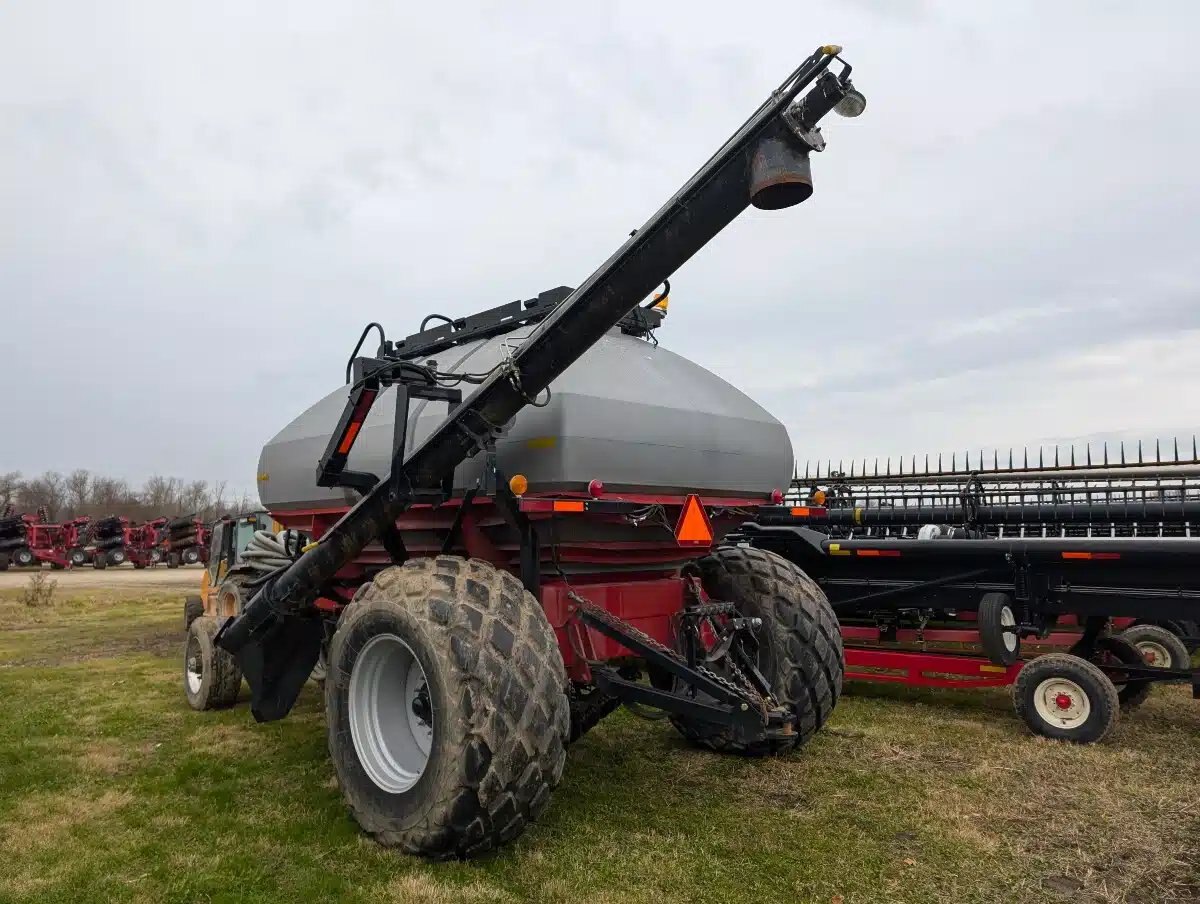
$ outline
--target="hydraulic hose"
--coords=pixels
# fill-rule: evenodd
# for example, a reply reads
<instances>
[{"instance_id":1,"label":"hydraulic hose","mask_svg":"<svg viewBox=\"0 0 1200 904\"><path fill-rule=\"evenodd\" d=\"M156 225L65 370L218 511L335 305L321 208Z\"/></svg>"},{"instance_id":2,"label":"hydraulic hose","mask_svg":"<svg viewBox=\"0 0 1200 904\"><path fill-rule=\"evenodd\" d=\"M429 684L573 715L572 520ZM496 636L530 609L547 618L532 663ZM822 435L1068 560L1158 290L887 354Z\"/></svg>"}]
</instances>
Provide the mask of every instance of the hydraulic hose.
<instances>
[{"instance_id":1,"label":"hydraulic hose","mask_svg":"<svg viewBox=\"0 0 1200 904\"><path fill-rule=\"evenodd\" d=\"M292 564L307 539L298 530L286 529L275 534L265 530L256 530L242 554L242 563L262 573L269 573Z\"/></svg>"}]
</instances>

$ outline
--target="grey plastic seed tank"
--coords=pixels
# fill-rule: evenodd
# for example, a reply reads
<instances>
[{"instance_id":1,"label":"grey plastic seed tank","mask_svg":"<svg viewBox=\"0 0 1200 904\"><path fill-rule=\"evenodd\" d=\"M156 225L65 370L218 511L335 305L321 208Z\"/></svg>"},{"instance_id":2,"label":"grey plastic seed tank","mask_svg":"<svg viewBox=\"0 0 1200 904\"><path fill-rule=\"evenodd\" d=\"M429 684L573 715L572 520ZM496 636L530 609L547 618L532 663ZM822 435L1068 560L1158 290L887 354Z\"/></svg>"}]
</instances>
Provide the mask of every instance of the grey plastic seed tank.
<instances>
[{"instance_id":1,"label":"grey plastic seed tank","mask_svg":"<svg viewBox=\"0 0 1200 904\"><path fill-rule=\"evenodd\" d=\"M738 389L701 366L647 340L614 328L554 382L548 406L524 408L497 442L497 460L503 473L526 475L530 492L584 491L593 478L602 481L608 496L624 493L665 494L697 492L708 497L749 495L760 496L787 487L792 471L792 449L786 430L774 417ZM290 423L264 447L259 464L259 487L262 504L271 510L342 506L356 498L349 490L317 487L314 470L345 406L349 387L340 386ZM392 455L395 388L377 399L354 445L346 467L378 474L388 473ZM479 374L491 369L533 329L522 323L509 333L444 349L436 354L438 371ZM412 401L405 451L411 451L447 414L446 402ZM483 472L483 457L478 455L456 468L455 489L472 487ZM464 383L464 398L474 388Z\"/></svg>"}]
</instances>

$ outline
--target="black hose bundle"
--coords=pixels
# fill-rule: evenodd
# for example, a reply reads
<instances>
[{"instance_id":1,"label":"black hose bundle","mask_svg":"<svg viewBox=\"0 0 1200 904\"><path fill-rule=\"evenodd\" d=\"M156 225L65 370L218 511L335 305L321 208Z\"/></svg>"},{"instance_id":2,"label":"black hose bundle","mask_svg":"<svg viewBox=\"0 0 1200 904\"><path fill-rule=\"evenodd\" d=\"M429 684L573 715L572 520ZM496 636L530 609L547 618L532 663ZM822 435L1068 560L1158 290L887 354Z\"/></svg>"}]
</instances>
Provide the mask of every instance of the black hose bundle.
<instances>
[{"instance_id":1,"label":"black hose bundle","mask_svg":"<svg viewBox=\"0 0 1200 904\"><path fill-rule=\"evenodd\" d=\"M7 517L0 520L0 540L8 540L16 538L24 538L26 535L26 526L24 521L19 517Z\"/></svg>"},{"instance_id":2,"label":"black hose bundle","mask_svg":"<svg viewBox=\"0 0 1200 904\"><path fill-rule=\"evenodd\" d=\"M114 515L92 522L90 534L99 548L110 548L106 546L101 546L101 542L115 538L124 539L124 528L119 517Z\"/></svg>"},{"instance_id":3,"label":"black hose bundle","mask_svg":"<svg viewBox=\"0 0 1200 904\"><path fill-rule=\"evenodd\" d=\"M165 526L168 532L173 533L183 530L194 530L196 518L195 514L177 517L168 521Z\"/></svg>"}]
</instances>

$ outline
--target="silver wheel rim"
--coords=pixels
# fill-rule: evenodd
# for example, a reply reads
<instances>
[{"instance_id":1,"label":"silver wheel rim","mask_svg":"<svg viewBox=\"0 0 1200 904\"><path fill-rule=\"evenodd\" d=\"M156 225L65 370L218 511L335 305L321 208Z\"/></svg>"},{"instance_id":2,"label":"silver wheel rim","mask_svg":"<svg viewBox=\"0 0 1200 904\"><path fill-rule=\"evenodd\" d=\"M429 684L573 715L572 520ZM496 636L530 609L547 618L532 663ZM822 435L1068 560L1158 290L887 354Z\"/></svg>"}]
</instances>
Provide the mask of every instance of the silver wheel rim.
<instances>
[{"instance_id":1,"label":"silver wheel rim","mask_svg":"<svg viewBox=\"0 0 1200 904\"><path fill-rule=\"evenodd\" d=\"M1001 636L1003 644L1008 651L1012 652L1017 649L1018 639L1015 632L1003 630L1005 628L1016 626L1015 616L1011 608L1007 606L1003 606L1000 611L1000 624L1002 628Z\"/></svg>"},{"instance_id":2,"label":"silver wheel rim","mask_svg":"<svg viewBox=\"0 0 1200 904\"><path fill-rule=\"evenodd\" d=\"M1043 680L1035 690L1034 703L1037 713L1046 723L1055 727L1067 730L1078 728L1086 722L1091 712L1090 698L1077 683L1063 677L1056 677Z\"/></svg>"},{"instance_id":3,"label":"silver wheel rim","mask_svg":"<svg viewBox=\"0 0 1200 904\"><path fill-rule=\"evenodd\" d=\"M396 794L409 790L419 780L427 765L432 744L435 720L424 670L410 647L398 635L380 634L370 639L361 650L351 671L348 699L348 710L352 741L358 758L369 778L384 792Z\"/></svg>"},{"instance_id":4,"label":"silver wheel rim","mask_svg":"<svg viewBox=\"0 0 1200 904\"><path fill-rule=\"evenodd\" d=\"M1172 656L1165 646L1157 642L1146 640L1136 642L1135 645L1148 665L1161 668L1172 668Z\"/></svg>"},{"instance_id":5,"label":"silver wheel rim","mask_svg":"<svg viewBox=\"0 0 1200 904\"><path fill-rule=\"evenodd\" d=\"M185 655L185 681L189 693L193 695L198 694L203 678L203 665L199 642L194 635L190 635L187 644Z\"/></svg>"}]
</instances>

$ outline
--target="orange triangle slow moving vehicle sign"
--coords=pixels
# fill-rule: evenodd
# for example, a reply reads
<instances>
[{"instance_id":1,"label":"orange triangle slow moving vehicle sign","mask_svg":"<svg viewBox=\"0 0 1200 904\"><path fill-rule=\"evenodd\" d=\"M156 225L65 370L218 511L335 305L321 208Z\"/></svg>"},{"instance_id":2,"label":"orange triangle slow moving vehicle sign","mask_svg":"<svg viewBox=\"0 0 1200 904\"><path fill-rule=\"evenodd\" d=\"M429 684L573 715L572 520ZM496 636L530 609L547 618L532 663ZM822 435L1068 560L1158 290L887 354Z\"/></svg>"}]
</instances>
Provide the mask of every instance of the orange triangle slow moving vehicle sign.
<instances>
[{"instance_id":1,"label":"orange triangle slow moving vehicle sign","mask_svg":"<svg viewBox=\"0 0 1200 904\"><path fill-rule=\"evenodd\" d=\"M698 496L692 493L686 499L678 522L675 529L675 536L678 544L682 546L711 546L713 539L713 530L708 516Z\"/></svg>"}]
</instances>

